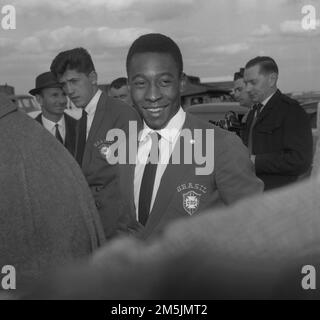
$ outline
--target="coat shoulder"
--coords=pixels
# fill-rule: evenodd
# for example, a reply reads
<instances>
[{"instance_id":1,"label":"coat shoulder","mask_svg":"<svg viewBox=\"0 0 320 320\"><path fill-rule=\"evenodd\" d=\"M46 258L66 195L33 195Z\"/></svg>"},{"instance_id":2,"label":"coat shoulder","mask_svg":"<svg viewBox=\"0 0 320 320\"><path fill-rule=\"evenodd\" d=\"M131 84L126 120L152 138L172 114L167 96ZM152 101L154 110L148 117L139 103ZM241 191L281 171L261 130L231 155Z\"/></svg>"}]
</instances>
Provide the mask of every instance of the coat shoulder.
<instances>
[{"instance_id":1,"label":"coat shoulder","mask_svg":"<svg viewBox=\"0 0 320 320\"><path fill-rule=\"evenodd\" d=\"M301 108L301 107L298 101L282 93L279 96L279 102L280 100L282 104L288 106L294 106L300 108Z\"/></svg>"},{"instance_id":2,"label":"coat shoulder","mask_svg":"<svg viewBox=\"0 0 320 320\"><path fill-rule=\"evenodd\" d=\"M116 116L118 115L130 120L136 120L140 119L138 112L131 106L121 101L105 95L104 98L105 105L107 106L108 112L110 112L114 115Z\"/></svg>"}]
</instances>

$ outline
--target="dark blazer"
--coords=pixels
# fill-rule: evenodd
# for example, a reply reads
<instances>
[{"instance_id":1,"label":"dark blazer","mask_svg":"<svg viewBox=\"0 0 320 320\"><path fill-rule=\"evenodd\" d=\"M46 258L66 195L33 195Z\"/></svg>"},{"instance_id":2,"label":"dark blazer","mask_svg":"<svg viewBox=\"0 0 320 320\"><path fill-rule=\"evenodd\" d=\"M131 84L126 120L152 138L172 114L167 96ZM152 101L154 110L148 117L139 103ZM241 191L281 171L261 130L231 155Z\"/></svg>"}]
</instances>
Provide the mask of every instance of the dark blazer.
<instances>
[{"instance_id":1,"label":"dark blazer","mask_svg":"<svg viewBox=\"0 0 320 320\"><path fill-rule=\"evenodd\" d=\"M311 166L313 149L311 127L307 115L298 102L288 97L277 90L273 97L266 104L253 127L252 146L253 154L256 155L255 164L256 172L257 176L263 180L265 184L265 190L283 186L297 180L298 176L306 172ZM250 111L248 118L246 127L243 134L244 143L248 146L248 139L250 127L253 119L254 112Z\"/></svg>"},{"instance_id":2,"label":"dark blazer","mask_svg":"<svg viewBox=\"0 0 320 320\"><path fill-rule=\"evenodd\" d=\"M147 222L145 226L138 234L143 238L147 238L156 234L172 221L182 217L186 218L197 215L205 209L209 208L214 209L218 207L232 204L238 200L263 191L263 183L255 175L253 165L249 157L247 149L237 135L228 131L221 129L199 119L187 113L183 129L189 129L192 133L192 139L187 139L187 146L193 143L193 149L202 142L202 154L205 155L211 150L206 151L206 143L212 144L213 173L202 175L196 175L195 168L203 165L197 164L194 157L191 164L174 164L169 162L163 174L155 200ZM178 152L182 163L186 163L183 159L185 150L184 139L180 136L173 153ZM206 129L214 129L214 141L206 141ZM202 141L195 134L195 129L201 129ZM215 209L211 212L215 215Z\"/></svg>"},{"instance_id":3,"label":"dark blazer","mask_svg":"<svg viewBox=\"0 0 320 320\"><path fill-rule=\"evenodd\" d=\"M66 127L66 133L64 145L69 151L74 157L75 152L76 132L76 128L77 120L70 116L65 113L64 114L65 121ZM43 125L42 120L42 113L41 113L34 119L37 121L42 125Z\"/></svg>"},{"instance_id":4,"label":"dark blazer","mask_svg":"<svg viewBox=\"0 0 320 320\"><path fill-rule=\"evenodd\" d=\"M134 121L139 129L141 126L141 121L140 117L135 109L121 101L109 97L104 93L102 93L98 102L95 114L86 143L82 164L82 169L90 187L100 214L105 233L107 238L113 237L120 232L128 233L134 230L139 226L132 212L133 205L133 176L134 164L110 164L107 160L101 148L104 146L109 146L116 141L106 141L107 132L112 129L122 129L128 138L129 128L129 121ZM127 149L130 144L128 139L125 144Z\"/></svg>"}]
</instances>

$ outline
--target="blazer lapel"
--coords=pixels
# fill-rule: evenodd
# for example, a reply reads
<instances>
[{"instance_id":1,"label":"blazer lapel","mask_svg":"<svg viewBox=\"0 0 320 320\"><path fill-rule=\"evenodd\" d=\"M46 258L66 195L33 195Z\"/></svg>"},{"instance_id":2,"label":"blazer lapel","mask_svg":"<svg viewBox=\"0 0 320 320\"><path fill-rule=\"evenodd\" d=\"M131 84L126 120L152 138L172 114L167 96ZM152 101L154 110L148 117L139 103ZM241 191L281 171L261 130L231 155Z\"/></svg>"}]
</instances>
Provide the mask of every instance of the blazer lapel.
<instances>
[{"instance_id":1,"label":"blazer lapel","mask_svg":"<svg viewBox=\"0 0 320 320\"><path fill-rule=\"evenodd\" d=\"M270 100L267 103L264 107L260 114L255 123L255 125L264 119L271 111L275 106L278 98L281 94L282 93L278 90L277 90Z\"/></svg>"},{"instance_id":2,"label":"blazer lapel","mask_svg":"<svg viewBox=\"0 0 320 320\"><path fill-rule=\"evenodd\" d=\"M106 98L104 93L102 93L97 104L97 106L93 121L90 129L87 141L85 147L82 164L82 167L84 167L90 162L90 158L92 154L91 149L92 146L94 142L94 138L101 124L106 113L105 111L106 105Z\"/></svg>"},{"instance_id":3,"label":"blazer lapel","mask_svg":"<svg viewBox=\"0 0 320 320\"><path fill-rule=\"evenodd\" d=\"M42 113L41 112L38 116L37 114L37 117L34 119L41 124L42 125L43 125L42 120Z\"/></svg>"},{"instance_id":4,"label":"blazer lapel","mask_svg":"<svg viewBox=\"0 0 320 320\"><path fill-rule=\"evenodd\" d=\"M247 120L245 124L245 129L243 135L243 141L246 146L248 146L249 136L249 131L252 124L252 123L254 116L254 111L252 110L250 110Z\"/></svg>"},{"instance_id":5,"label":"blazer lapel","mask_svg":"<svg viewBox=\"0 0 320 320\"><path fill-rule=\"evenodd\" d=\"M64 142L65 147L69 150L72 155L74 155L75 141L76 137L75 136L75 129L73 126L72 119L65 113L64 112L65 126L66 133L65 136L65 144Z\"/></svg>"}]
</instances>

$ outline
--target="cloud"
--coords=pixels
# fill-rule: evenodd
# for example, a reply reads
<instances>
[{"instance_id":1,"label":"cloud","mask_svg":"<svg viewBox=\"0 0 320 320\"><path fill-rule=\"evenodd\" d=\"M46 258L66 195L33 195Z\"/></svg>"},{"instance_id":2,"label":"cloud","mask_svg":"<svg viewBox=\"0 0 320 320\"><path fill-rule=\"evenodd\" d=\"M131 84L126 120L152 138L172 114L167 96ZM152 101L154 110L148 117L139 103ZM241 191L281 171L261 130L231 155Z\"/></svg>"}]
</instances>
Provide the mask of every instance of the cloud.
<instances>
[{"instance_id":1,"label":"cloud","mask_svg":"<svg viewBox=\"0 0 320 320\"><path fill-rule=\"evenodd\" d=\"M302 26L301 20L286 20L280 24L280 31L282 35L289 36L315 36L320 35L320 20L316 20L316 29L314 30L305 30Z\"/></svg>"},{"instance_id":2,"label":"cloud","mask_svg":"<svg viewBox=\"0 0 320 320\"><path fill-rule=\"evenodd\" d=\"M244 43L236 43L218 46L210 47L203 50L203 52L207 53L224 54L229 55L233 55L249 50L249 46L248 44L243 42Z\"/></svg>"},{"instance_id":3,"label":"cloud","mask_svg":"<svg viewBox=\"0 0 320 320\"><path fill-rule=\"evenodd\" d=\"M136 14L143 15L146 20L160 20L171 19L181 15L188 11L192 13L192 9L196 9L203 0L160 0L89 0L54 0L26 0L24 1L12 0L12 2L21 12L28 13L41 12L53 14L57 13L64 16L70 16L82 12L88 14L96 14L100 12L115 14L119 13L122 17L125 13L131 16L135 13Z\"/></svg>"},{"instance_id":4,"label":"cloud","mask_svg":"<svg viewBox=\"0 0 320 320\"><path fill-rule=\"evenodd\" d=\"M7 38L0 38L0 48L6 48L10 47L14 44L14 40Z\"/></svg>"},{"instance_id":5,"label":"cloud","mask_svg":"<svg viewBox=\"0 0 320 320\"><path fill-rule=\"evenodd\" d=\"M267 25L266 24L262 24L259 28L253 31L252 35L256 37L265 37L271 34L272 32L271 28Z\"/></svg>"},{"instance_id":6,"label":"cloud","mask_svg":"<svg viewBox=\"0 0 320 320\"><path fill-rule=\"evenodd\" d=\"M127 47L139 36L153 31L151 29L143 28L128 28L118 29L106 27L88 28L80 28L67 26L50 31L46 30L38 31L33 35L20 40L5 40L0 38L0 46L14 45L18 52L35 53L40 53L55 52L81 46L88 48L89 51L94 49L98 54L108 49L113 49Z\"/></svg>"}]
</instances>

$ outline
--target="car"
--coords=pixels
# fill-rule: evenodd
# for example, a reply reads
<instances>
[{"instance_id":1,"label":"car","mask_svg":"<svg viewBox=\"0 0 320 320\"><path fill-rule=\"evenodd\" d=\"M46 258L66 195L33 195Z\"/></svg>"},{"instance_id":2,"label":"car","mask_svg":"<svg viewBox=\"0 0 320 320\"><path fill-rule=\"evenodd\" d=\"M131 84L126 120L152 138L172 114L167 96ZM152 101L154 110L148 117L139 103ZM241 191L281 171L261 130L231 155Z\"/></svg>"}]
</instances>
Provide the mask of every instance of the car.
<instances>
[{"instance_id":1,"label":"car","mask_svg":"<svg viewBox=\"0 0 320 320\"><path fill-rule=\"evenodd\" d=\"M248 112L248 108L240 106L240 104L236 102L211 102L213 103L196 104L186 107L185 111L196 116L201 119L211 122L217 122L224 119L226 114L231 111L235 113L239 121L241 121L242 117Z\"/></svg>"},{"instance_id":2,"label":"car","mask_svg":"<svg viewBox=\"0 0 320 320\"><path fill-rule=\"evenodd\" d=\"M22 95L9 95L9 99L22 111L28 114L28 113L33 112L40 112L41 110L41 108L34 96L29 95L25 95L21 94Z\"/></svg>"},{"instance_id":3,"label":"car","mask_svg":"<svg viewBox=\"0 0 320 320\"><path fill-rule=\"evenodd\" d=\"M41 107L37 101L36 98L30 95L26 95L20 94L22 95L10 95L9 97L12 102L22 111L32 118L36 118L37 116L41 111ZM69 98L68 101L65 112L72 117L76 119L78 119L81 117L82 111L81 109L75 107L70 100Z\"/></svg>"},{"instance_id":4,"label":"car","mask_svg":"<svg viewBox=\"0 0 320 320\"><path fill-rule=\"evenodd\" d=\"M185 108L185 111L196 116L201 119L212 123L224 129L234 132L239 135L240 135L243 128L242 118L248 113L249 109L245 107L240 106L239 102L212 102L210 103L198 104L189 106Z\"/></svg>"}]
</instances>

